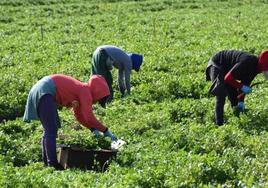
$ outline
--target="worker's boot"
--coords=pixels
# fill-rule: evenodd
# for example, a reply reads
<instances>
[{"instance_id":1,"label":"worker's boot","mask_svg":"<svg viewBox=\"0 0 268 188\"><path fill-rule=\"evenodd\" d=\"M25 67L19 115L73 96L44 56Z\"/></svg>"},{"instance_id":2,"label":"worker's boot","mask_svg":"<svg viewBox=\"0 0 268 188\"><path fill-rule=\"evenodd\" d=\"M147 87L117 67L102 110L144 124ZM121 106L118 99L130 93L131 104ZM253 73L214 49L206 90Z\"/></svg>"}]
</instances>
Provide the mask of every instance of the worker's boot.
<instances>
[{"instance_id":1,"label":"worker's boot","mask_svg":"<svg viewBox=\"0 0 268 188\"><path fill-rule=\"evenodd\" d=\"M49 167L53 167L57 170L64 170L64 168L58 163L56 153L56 136L46 136L44 140L45 150L46 151L47 163Z\"/></svg>"}]
</instances>

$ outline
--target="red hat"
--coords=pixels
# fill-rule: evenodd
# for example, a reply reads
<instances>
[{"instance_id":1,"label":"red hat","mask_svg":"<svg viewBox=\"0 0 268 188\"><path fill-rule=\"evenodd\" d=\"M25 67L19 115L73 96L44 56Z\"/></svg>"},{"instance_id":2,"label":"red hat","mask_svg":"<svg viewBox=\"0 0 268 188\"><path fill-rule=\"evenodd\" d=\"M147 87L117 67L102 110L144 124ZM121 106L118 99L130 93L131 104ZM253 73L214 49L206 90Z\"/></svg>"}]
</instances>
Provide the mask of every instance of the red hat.
<instances>
[{"instance_id":1,"label":"red hat","mask_svg":"<svg viewBox=\"0 0 268 188\"><path fill-rule=\"evenodd\" d=\"M259 61L258 63L260 71L268 71L268 50L265 50L264 52L263 50L259 56Z\"/></svg>"}]
</instances>

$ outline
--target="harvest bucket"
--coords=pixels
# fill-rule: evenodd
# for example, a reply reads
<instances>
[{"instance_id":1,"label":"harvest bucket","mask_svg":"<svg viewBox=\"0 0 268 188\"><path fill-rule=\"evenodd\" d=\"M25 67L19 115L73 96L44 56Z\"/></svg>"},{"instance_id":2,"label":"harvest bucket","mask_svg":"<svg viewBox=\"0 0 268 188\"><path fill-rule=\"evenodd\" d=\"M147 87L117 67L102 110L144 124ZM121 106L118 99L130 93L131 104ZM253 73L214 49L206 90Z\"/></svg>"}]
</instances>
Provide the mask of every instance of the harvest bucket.
<instances>
[{"instance_id":1,"label":"harvest bucket","mask_svg":"<svg viewBox=\"0 0 268 188\"><path fill-rule=\"evenodd\" d=\"M60 150L58 157L58 160L61 165L66 169L67 168L77 168L85 170L93 170L99 172L104 172L108 167L111 161L112 160L116 158L117 151L109 150L89 150L81 148L62 145L59 146Z\"/></svg>"}]
</instances>

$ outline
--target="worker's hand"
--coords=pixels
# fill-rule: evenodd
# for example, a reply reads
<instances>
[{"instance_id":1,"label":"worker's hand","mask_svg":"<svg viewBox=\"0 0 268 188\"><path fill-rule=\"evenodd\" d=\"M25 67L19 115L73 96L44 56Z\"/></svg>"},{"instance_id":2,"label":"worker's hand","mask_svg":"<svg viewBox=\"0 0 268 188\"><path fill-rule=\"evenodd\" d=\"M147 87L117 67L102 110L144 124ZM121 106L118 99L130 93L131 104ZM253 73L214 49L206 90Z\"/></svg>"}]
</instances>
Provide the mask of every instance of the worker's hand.
<instances>
[{"instance_id":1,"label":"worker's hand","mask_svg":"<svg viewBox=\"0 0 268 188\"><path fill-rule=\"evenodd\" d=\"M238 102L238 103L237 107L240 112L244 111L245 110L245 106L244 102Z\"/></svg>"},{"instance_id":2,"label":"worker's hand","mask_svg":"<svg viewBox=\"0 0 268 188\"><path fill-rule=\"evenodd\" d=\"M245 110L245 106L244 102L238 102L237 106L235 106L233 107L233 111L234 115L238 117L242 111L243 112Z\"/></svg>"},{"instance_id":3,"label":"worker's hand","mask_svg":"<svg viewBox=\"0 0 268 188\"><path fill-rule=\"evenodd\" d=\"M252 92L252 89L249 87L245 85L243 85L241 89L241 90L244 94L248 94Z\"/></svg>"},{"instance_id":4,"label":"worker's hand","mask_svg":"<svg viewBox=\"0 0 268 188\"><path fill-rule=\"evenodd\" d=\"M101 134L97 129L93 128L90 129L92 133L93 133L96 138L98 138L102 135Z\"/></svg>"},{"instance_id":5,"label":"worker's hand","mask_svg":"<svg viewBox=\"0 0 268 188\"><path fill-rule=\"evenodd\" d=\"M106 137L110 137L112 141L117 141L117 137L111 132L108 130L104 132L104 136Z\"/></svg>"}]
</instances>

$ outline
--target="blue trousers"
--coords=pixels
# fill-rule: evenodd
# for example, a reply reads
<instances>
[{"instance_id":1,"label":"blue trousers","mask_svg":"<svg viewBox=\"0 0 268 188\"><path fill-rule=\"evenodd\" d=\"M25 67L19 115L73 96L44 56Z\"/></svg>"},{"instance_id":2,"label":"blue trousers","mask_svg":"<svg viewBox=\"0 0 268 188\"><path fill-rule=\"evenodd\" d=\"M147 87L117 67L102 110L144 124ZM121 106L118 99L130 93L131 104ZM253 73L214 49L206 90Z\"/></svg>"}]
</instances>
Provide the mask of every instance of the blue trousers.
<instances>
[{"instance_id":1,"label":"blue trousers","mask_svg":"<svg viewBox=\"0 0 268 188\"><path fill-rule=\"evenodd\" d=\"M43 161L46 166L53 166L57 164L58 163L56 153L56 140L58 128L60 124L59 123L59 119L57 110L57 106L52 95L48 94L45 94L40 100L38 106L38 115L43 127L42 148L42 155Z\"/></svg>"}]
</instances>

